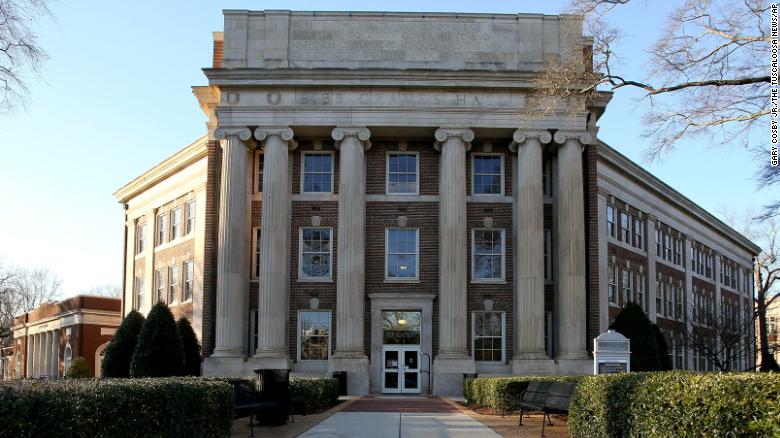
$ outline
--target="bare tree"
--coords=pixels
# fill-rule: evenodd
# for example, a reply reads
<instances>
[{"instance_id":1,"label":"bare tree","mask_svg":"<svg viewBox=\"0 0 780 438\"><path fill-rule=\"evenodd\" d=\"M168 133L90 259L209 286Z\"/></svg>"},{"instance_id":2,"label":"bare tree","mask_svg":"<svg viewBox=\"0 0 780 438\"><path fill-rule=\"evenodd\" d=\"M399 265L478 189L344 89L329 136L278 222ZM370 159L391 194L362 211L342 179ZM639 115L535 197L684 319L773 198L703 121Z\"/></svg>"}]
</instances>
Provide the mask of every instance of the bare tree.
<instances>
[{"instance_id":1,"label":"bare tree","mask_svg":"<svg viewBox=\"0 0 780 438\"><path fill-rule=\"evenodd\" d=\"M121 297L122 287L117 284L106 283L104 284L97 285L87 289L82 290L80 294L88 295L117 298Z\"/></svg>"},{"instance_id":2,"label":"bare tree","mask_svg":"<svg viewBox=\"0 0 780 438\"><path fill-rule=\"evenodd\" d=\"M9 268L0 262L0 348L10 345L12 334L11 329L15 315L15 310L17 306L16 301L16 297L14 293L13 283L15 278L15 273Z\"/></svg>"},{"instance_id":3,"label":"bare tree","mask_svg":"<svg viewBox=\"0 0 780 438\"><path fill-rule=\"evenodd\" d=\"M27 76L31 74L35 75L39 74L43 62L47 59L47 55L39 43L35 28L40 19L51 15L47 0L0 0L0 113L8 112L24 101L29 92L27 84Z\"/></svg>"},{"instance_id":4,"label":"bare tree","mask_svg":"<svg viewBox=\"0 0 780 438\"><path fill-rule=\"evenodd\" d=\"M17 298L17 313L29 312L44 302L55 298L59 292L62 282L58 275L48 268L44 267L36 267L28 269L19 269L12 282L14 291Z\"/></svg>"},{"instance_id":5,"label":"bare tree","mask_svg":"<svg viewBox=\"0 0 780 438\"><path fill-rule=\"evenodd\" d=\"M692 330L684 336L684 347L691 351L697 352L717 369L721 371L734 371L737 363L752 363L753 345L745 340L754 339L751 335L754 327L754 318L742 318L735 312L714 311L716 309L693 309L688 313L695 316Z\"/></svg>"}]
</instances>

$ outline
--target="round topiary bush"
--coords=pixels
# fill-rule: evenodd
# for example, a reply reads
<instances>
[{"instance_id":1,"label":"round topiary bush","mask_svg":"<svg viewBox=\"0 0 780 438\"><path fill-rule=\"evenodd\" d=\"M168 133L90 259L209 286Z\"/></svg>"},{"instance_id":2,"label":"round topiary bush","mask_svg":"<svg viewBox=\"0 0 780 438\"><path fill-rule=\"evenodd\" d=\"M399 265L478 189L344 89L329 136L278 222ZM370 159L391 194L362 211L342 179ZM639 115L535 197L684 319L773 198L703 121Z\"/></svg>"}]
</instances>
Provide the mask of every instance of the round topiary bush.
<instances>
[{"instance_id":1,"label":"round topiary bush","mask_svg":"<svg viewBox=\"0 0 780 438\"><path fill-rule=\"evenodd\" d=\"M66 372L65 377L68 378L87 378L92 377L92 372L88 365L86 361L83 357L78 357L74 359L71 365Z\"/></svg>"},{"instance_id":2,"label":"round topiary bush","mask_svg":"<svg viewBox=\"0 0 780 438\"><path fill-rule=\"evenodd\" d=\"M137 344L132 357L129 374L133 377L166 377L182 375L184 360L182 341L177 328L175 320L168 306L163 302L157 302L150 311L139 335Z\"/></svg>"},{"instance_id":3,"label":"round topiary bush","mask_svg":"<svg viewBox=\"0 0 780 438\"><path fill-rule=\"evenodd\" d=\"M628 302L617 316L610 328L622 334L630 339L631 357L631 371L658 371L662 369L657 342L652 326L651 322L639 304Z\"/></svg>"},{"instance_id":4,"label":"round topiary bush","mask_svg":"<svg viewBox=\"0 0 780 438\"><path fill-rule=\"evenodd\" d=\"M137 340L143 326L145 319L142 314L135 310L131 310L125 317L105 350L105 353L101 368L102 377L121 378L126 378L130 376L130 365L133 353L137 344Z\"/></svg>"},{"instance_id":5,"label":"round topiary bush","mask_svg":"<svg viewBox=\"0 0 780 438\"><path fill-rule=\"evenodd\" d=\"M200 353L201 347L196 335L191 326L190 322L186 317L182 316L177 322L177 329L182 341L184 360L183 375L188 376L199 376L201 373L201 358Z\"/></svg>"}]
</instances>

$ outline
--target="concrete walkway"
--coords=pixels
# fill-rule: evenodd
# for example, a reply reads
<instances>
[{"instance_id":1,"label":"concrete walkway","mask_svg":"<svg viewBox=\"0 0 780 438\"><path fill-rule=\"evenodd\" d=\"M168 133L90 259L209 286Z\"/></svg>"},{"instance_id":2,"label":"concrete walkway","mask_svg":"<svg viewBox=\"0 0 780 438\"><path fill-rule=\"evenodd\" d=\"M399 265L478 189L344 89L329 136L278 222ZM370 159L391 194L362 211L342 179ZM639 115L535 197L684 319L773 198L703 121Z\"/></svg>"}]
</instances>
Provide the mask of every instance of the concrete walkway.
<instances>
[{"instance_id":1,"label":"concrete walkway","mask_svg":"<svg viewBox=\"0 0 780 438\"><path fill-rule=\"evenodd\" d=\"M501 436L478 421L459 411L443 400L436 398L419 397L411 398L387 397L368 397L357 401L347 408L333 415L310 429L301 436L309 438L318 437L359 437L382 438L414 437L469 438L496 438Z\"/></svg>"}]
</instances>

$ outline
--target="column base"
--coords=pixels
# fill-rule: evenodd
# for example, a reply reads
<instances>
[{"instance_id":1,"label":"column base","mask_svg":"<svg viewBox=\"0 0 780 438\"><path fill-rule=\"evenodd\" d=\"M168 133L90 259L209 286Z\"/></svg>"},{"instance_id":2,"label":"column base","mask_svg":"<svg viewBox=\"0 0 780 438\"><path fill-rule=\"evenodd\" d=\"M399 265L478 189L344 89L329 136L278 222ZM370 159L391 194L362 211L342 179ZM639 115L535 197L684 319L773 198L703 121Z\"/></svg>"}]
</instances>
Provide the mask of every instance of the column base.
<instances>
[{"instance_id":1,"label":"column base","mask_svg":"<svg viewBox=\"0 0 780 438\"><path fill-rule=\"evenodd\" d=\"M293 364L291 359L287 356L269 355L257 355L247 358L247 369L254 374L254 370L259 369L284 369L291 370Z\"/></svg>"},{"instance_id":2,"label":"column base","mask_svg":"<svg viewBox=\"0 0 780 438\"><path fill-rule=\"evenodd\" d=\"M444 396L452 396L463 397L463 382L464 374L476 374L476 365L473 359L466 356L461 358L451 357L443 357L439 356L434 359L433 366L433 395Z\"/></svg>"},{"instance_id":3,"label":"column base","mask_svg":"<svg viewBox=\"0 0 780 438\"><path fill-rule=\"evenodd\" d=\"M369 394L369 361L366 355L342 355L336 354L329 360L328 369L328 374L338 371L347 371L347 394L360 396Z\"/></svg>"},{"instance_id":4,"label":"column base","mask_svg":"<svg viewBox=\"0 0 780 438\"><path fill-rule=\"evenodd\" d=\"M234 356L230 357L226 356L219 356L211 355L204 359L202 367L202 375L211 377L220 376L238 377L250 375L245 366L246 364L243 356Z\"/></svg>"},{"instance_id":5,"label":"column base","mask_svg":"<svg viewBox=\"0 0 780 438\"><path fill-rule=\"evenodd\" d=\"M586 357L585 359L564 359L560 358L556 361L557 363L558 370L557 374L562 375L589 375L593 374L593 360Z\"/></svg>"},{"instance_id":6,"label":"column base","mask_svg":"<svg viewBox=\"0 0 780 438\"><path fill-rule=\"evenodd\" d=\"M545 358L524 358L514 359L511 364L512 368L512 374L521 375L549 375L555 373L557 366L554 360L550 359L549 357Z\"/></svg>"}]
</instances>

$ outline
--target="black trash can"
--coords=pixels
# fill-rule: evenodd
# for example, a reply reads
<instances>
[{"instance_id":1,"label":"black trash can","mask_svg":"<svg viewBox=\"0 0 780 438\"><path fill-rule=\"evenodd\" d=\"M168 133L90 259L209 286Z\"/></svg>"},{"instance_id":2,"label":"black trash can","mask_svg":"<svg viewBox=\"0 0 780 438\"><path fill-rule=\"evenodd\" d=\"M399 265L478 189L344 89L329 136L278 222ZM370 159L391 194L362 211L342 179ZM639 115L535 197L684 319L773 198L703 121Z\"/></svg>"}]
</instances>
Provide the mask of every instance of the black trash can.
<instances>
[{"instance_id":1,"label":"black trash can","mask_svg":"<svg viewBox=\"0 0 780 438\"><path fill-rule=\"evenodd\" d=\"M339 389L339 396L347 396L347 371L336 371L332 373L332 377L338 379Z\"/></svg>"}]
</instances>

